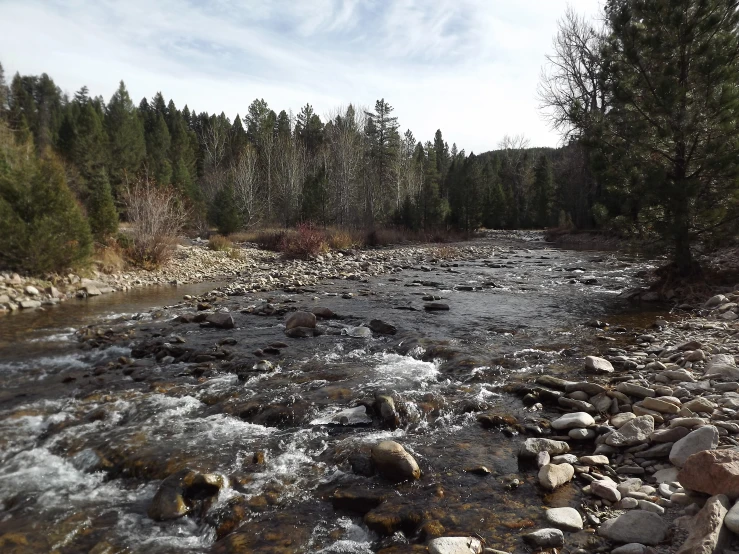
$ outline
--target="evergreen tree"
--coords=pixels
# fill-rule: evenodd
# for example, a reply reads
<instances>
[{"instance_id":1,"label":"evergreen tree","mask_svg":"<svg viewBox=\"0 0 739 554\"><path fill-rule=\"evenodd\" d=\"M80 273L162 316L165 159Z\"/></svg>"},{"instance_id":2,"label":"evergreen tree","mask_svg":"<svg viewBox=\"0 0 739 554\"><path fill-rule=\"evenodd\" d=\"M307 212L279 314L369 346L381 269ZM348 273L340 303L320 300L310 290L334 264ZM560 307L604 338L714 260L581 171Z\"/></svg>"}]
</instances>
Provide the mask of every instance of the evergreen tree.
<instances>
[{"instance_id":1,"label":"evergreen tree","mask_svg":"<svg viewBox=\"0 0 739 554\"><path fill-rule=\"evenodd\" d=\"M146 146L143 123L130 97L123 81L121 81L118 89L111 99L107 107L104 123L109 140L109 164L110 182L116 196L120 196L121 190L125 184L134 180L141 167L146 155Z\"/></svg>"},{"instance_id":2,"label":"evergreen tree","mask_svg":"<svg viewBox=\"0 0 739 554\"><path fill-rule=\"evenodd\" d=\"M538 227L548 227L552 222L553 185L553 177L551 163L547 155L541 154L535 168L534 183L534 207L535 211L534 218L534 224Z\"/></svg>"},{"instance_id":3,"label":"evergreen tree","mask_svg":"<svg viewBox=\"0 0 739 554\"><path fill-rule=\"evenodd\" d=\"M425 169L420 203L422 211L423 227L426 229L431 229L438 226L443 223L448 213L448 204L446 200L441 198L439 185L440 181L435 150L429 142L426 147L426 152Z\"/></svg>"},{"instance_id":4,"label":"evergreen tree","mask_svg":"<svg viewBox=\"0 0 739 554\"><path fill-rule=\"evenodd\" d=\"M690 273L694 269L691 243L699 236L731 228L739 213L736 197L739 168L736 146L739 141L739 2L735 0L609 0L605 12L610 33L605 51L611 108L605 115L593 142L601 154L601 176L610 187L642 200L641 221L650 221L652 228L671 242L675 267L682 273Z\"/></svg>"},{"instance_id":5,"label":"evergreen tree","mask_svg":"<svg viewBox=\"0 0 739 554\"><path fill-rule=\"evenodd\" d=\"M159 186L166 186L170 184L172 179L172 165L169 158L171 143L171 138L169 132L163 113L155 111L149 113L149 123L146 135L146 143L147 163L149 175L153 177L156 182Z\"/></svg>"},{"instance_id":6,"label":"evergreen tree","mask_svg":"<svg viewBox=\"0 0 739 554\"><path fill-rule=\"evenodd\" d=\"M118 228L118 214L115 206L110 184L105 170L101 168L93 177L88 185L90 190L88 202L88 217L91 229L96 239L101 242L116 233Z\"/></svg>"},{"instance_id":7,"label":"evergreen tree","mask_svg":"<svg viewBox=\"0 0 739 554\"><path fill-rule=\"evenodd\" d=\"M217 227L219 233L223 235L229 235L239 230L241 226L241 220L234 194L233 186L229 183L221 188L216 194L210 208L209 220Z\"/></svg>"}]
</instances>

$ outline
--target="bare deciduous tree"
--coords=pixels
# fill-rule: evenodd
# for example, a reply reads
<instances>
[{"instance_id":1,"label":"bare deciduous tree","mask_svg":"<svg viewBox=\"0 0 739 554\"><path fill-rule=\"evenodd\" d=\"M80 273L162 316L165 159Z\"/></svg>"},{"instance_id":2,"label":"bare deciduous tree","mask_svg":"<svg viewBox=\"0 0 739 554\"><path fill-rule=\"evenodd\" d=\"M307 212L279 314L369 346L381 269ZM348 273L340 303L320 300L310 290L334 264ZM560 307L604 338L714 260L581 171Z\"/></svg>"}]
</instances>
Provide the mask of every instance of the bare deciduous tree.
<instances>
[{"instance_id":1,"label":"bare deciduous tree","mask_svg":"<svg viewBox=\"0 0 739 554\"><path fill-rule=\"evenodd\" d=\"M558 23L558 32L554 40L554 54L546 56L547 64L542 70L538 91L540 108L553 128L561 133L564 139L581 136L593 115L604 113L607 107L605 76L602 65L601 49L605 41L604 31L568 7L564 17Z\"/></svg>"},{"instance_id":2,"label":"bare deciduous tree","mask_svg":"<svg viewBox=\"0 0 739 554\"><path fill-rule=\"evenodd\" d=\"M257 223L262 209L262 201L258 188L259 177L258 166L258 156L256 150L251 145L247 145L230 169L236 206L241 218L243 227L247 228Z\"/></svg>"}]
</instances>

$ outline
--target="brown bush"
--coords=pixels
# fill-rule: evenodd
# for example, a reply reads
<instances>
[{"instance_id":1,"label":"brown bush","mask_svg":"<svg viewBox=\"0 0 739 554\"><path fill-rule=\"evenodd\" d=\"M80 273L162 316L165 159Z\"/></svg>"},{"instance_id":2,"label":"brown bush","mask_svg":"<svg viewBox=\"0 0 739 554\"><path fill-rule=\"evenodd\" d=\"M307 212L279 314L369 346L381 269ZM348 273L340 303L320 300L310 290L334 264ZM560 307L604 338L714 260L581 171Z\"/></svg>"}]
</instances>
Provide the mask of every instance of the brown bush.
<instances>
[{"instance_id":1,"label":"brown bush","mask_svg":"<svg viewBox=\"0 0 739 554\"><path fill-rule=\"evenodd\" d=\"M309 224L299 224L296 231L297 232L285 234L279 244L279 251L283 253L287 258L300 259L307 259L326 251L328 247L325 234L320 230Z\"/></svg>"},{"instance_id":2,"label":"brown bush","mask_svg":"<svg viewBox=\"0 0 739 554\"><path fill-rule=\"evenodd\" d=\"M210 237L208 244L208 248L215 251L230 251L233 247L233 243L227 238L221 235L216 234Z\"/></svg>"},{"instance_id":3,"label":"brown bush","mask_svg":"<svg viewBox=\"0 0 739 554\"><path fill-rule=\"evenodd\" d=\"M125 269L127 265L124 256L124 250L115 240L111 240L106 244L101 246L97 246L93 256L93 260L99 271L108 274L112 274L119 273Z\"/></svg>"},{"instance_id":4,"label":"brown bush","mask_svg":"<svg viewBox=\"0 0 739 554\"><path fill-rule=\"evenodd\" d=\"M326 237L329 248L336 250L346 250L363 244L363 237L359 234L343 229L332 228L325 231Z\"/></svg>"},{"instance_id":5,"label":"brown bush","mask_svg":"<svg viewBox=\"0 0 739 554\"><path fill-rule=\"evenodd\" d=\"M124 194L124 203L131 230L131 244L127 253L133 262L144 267L158 267L170 258L178 236L188 219L188 211L184 206L176 191L170 187L158 187L147 179L141 179Z\"/></svg>"}]
</instances>

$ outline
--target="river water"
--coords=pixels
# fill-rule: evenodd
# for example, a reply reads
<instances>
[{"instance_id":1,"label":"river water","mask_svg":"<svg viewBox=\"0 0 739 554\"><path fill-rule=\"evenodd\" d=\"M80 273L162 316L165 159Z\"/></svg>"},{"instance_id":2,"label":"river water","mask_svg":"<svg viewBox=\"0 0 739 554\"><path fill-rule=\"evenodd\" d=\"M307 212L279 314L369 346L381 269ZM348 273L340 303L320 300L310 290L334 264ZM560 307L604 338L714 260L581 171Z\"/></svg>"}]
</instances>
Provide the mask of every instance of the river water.
<instances>
[{"instance_id":1,"label":"river water","mask_svg":"<svg viewBox=\"0 0 739 554\"><path fill-rule=\"evenodd\" d=\"M308 291L226 296L218 292L224 282L118 293L84 301L71 300L58 308L6 317L0 323L0 551L23 553L315 552L342 553L403 552L439 534L477 534L494 548L524 553L519 537L524 530L542 524L542 506L575 506L578 499L570 486L545 497L535 483L535 473L518 467L519 428L483 429L476 417L483 412L511 415L532 427L543 414L523 405L511 387L543 372L576 376L585 356L619 344L619 326L644 327L656 314L632 309L620 296L650 264L612 253L557 250L535 241L497 245L487 258L420 264L366 282L332 281ZM167 522L152 521L146 512L163 478L183 468L221 475L225 485L185 517ZM418 482L395 485L359 469L373 443L394 439L415 456L424 474ZM342 317L326 322L328 334L310 339L287 339L280 310L326 306ZM177 315L196 311L182 296L211 293L209 303L234 315L235 329L224 330L173 321ZM370 416L375 392L394 395L400 423L395 429ZM199 360L175 361L148 353L179 342L203 355ZM397 327L398 334L353 338L354 328L378 318ZM445 312L425 312L423 296L438 296L451 307ZM337 488L359 497L359 507L332 502ZM248 313L267 300L278 309L276 316ZM583 324L594 318L612 323L611 330L604 332ZM587 545L592 536L582 532L567 543ZM274 364L270 372L253 369L262 357ZM483 477L467 469L485 465L491 473ZM386 500L370 512L377 494ZM253 353L273 344L274 352Z\"/></svg>"}]
</instances>

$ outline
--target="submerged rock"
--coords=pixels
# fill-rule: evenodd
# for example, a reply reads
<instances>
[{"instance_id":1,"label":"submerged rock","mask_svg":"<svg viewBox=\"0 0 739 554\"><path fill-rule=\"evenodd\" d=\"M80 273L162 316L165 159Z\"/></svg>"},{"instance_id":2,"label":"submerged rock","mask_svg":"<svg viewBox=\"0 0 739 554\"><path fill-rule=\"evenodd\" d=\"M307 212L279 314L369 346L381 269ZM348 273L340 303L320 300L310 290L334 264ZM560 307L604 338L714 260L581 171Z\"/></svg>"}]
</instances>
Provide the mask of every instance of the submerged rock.
<instances>
[{"instance_id":1,"label":"submerged rock","mask_svg":"<svg viewBox=\"0 0 739 554\"><path fill-rule=\"evenodd\" d=\"M316 315L310 312L298 311L290 314L286 319L285 324L286 330L289 330L297 328L303 328L314 329L316 326Z\"/></svg>"}]
</instances>

